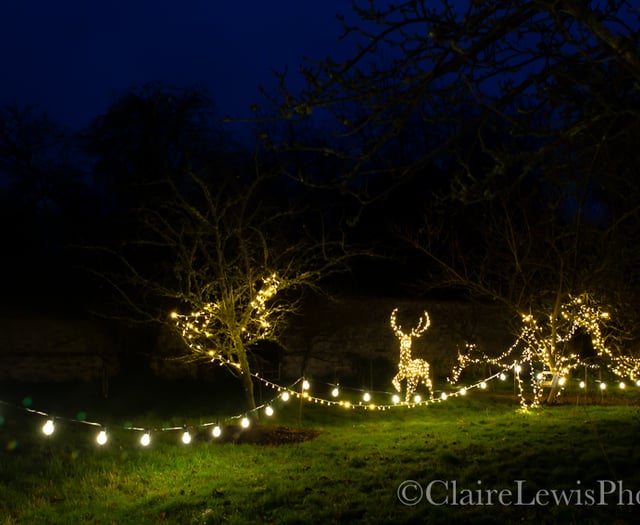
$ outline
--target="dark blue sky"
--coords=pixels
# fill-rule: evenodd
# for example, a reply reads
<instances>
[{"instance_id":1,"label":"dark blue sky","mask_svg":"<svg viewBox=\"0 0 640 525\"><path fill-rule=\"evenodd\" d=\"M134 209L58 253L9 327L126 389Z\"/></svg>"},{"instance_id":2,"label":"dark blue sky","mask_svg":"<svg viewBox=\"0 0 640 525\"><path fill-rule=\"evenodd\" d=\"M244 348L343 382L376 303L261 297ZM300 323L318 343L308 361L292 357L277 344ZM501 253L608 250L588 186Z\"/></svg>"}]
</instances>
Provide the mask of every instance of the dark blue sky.
<instances>
[{"instance_id":1,"label":"dark blue sky","mask_svg":"<svg viewBox=\"0 0 640 525\"><path fill-rule=\"evenodd\" d=\"M263 101L257 91L258 83L267 86L276 84L270 69L282 70L286 65L293 74L304 56L317 59L342 54L338 38L342 30L334 14L350 12L350 0L242 0L186 0L181 2L164 0L111 0L105 3L86 0L10 0L0 4L0 55L1 61L0 104L18 102L38 104L56 120L75 128L85 126L90 118L104 112L114 94L132 85L157 79L171 85L207 87L221 115L248 115L249 104Z\"/></svg>"}]
</instances>

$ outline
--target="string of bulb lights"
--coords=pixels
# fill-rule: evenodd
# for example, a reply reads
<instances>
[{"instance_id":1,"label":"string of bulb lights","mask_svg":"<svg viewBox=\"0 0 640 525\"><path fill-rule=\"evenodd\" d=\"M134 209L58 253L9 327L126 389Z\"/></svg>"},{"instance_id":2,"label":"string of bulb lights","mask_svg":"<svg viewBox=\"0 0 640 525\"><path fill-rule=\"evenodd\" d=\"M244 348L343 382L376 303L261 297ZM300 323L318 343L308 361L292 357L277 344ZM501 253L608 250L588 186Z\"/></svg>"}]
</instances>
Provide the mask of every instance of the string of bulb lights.
<instances>
[{"instance_id":1,"label":"string of bulb lights","mask_svg":"<svg viewBox=\"0 0 640 525\"><path fill-rule=\"evenodd\" d=\"M151 444L153 435L168 432L178 432L182 443L186 445L191 443L196 432L209 430L212 438L217 439L223 437L223 429L228 425L236 423L242 429L248 429L252 423L251 415L255 412L270 417L274 416L276 403L286 403L293 399L328 406L373 411L388 410L394 408L414 408L442 402L458 397L464 396L473 389L486 390L490 382L494 380L506 381L511 373L517 383L520 379L521 366L515 362L511 366L472 384L449 392L443 391L432 398L424 399L416 393L410 401L402 401L397 393L342 387L338 384L319 382L330 388L330 398L321 397L311 393L311 382L303 376L288 386L283 386L261 377L257 374L252 374L254 378L275 390L276 394L270 401L262 404L250 411L227 417L222 421L218 420L198 424L163 427L135 426L120 426L116 428L139 434L138 443L145 448ZM114 430L117 426L108 426L98 422L60 416L0 400L1 404L39 416L45 419L40 431L48 438L55 434L57 420L96 427L95 443L101 447L109 442L109 429ZM344 391L358 393L359 399L340 399ZM375 403L374 398L384 397L390 401L386 403ZM604 392L607 388L606 382L599 382L599 389ZM618 386L621 390L626 388L626 383L620 382ZM587 384L581 380L579 387L584 390ZM640 388L640 379L635 384ZM565 380L561 384L564 389Z\"/></svg>"}]
</instances>

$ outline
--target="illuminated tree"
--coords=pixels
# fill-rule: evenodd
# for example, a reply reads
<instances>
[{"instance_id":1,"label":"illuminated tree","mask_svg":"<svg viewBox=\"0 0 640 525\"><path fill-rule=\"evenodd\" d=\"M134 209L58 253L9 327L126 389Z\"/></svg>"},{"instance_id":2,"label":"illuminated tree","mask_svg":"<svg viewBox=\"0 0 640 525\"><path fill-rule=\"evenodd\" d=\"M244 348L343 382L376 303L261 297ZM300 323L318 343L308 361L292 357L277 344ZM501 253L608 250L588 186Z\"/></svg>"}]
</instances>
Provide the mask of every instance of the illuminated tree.
<instances>
[{"instance_id":1,"label":"illuminated tree","mask_svg":"<svg viewBox=\"0 0 640 525\"><path fill-rule=\"evenodd\" d=\"M106 231L104 245L95 251L100 257L91 265L98 277L109 284L115 300L101 302L101 315L121 320L168 325L182 335L186 345L182 360L219 360L242 381L249 409L255 407L251 375L252 355L261 341L277 341L286 321L295 310L305 290L320 290L322 279L342 268L346 256L340 231L327 231L327 212L314 207L314 202L283 178L265 160L234 146L213 121L210 101L202 91L167 88L154 83L130 90L114 103L107 113L96 120L86 136L89 150L97 155L96 172L113 201L109 217L114 224L113 232Z\"/></svg>"},{"instance_id":2,"label":"illuminated tree","mask_svg":"<svg viewBox=\"0 0 640 525\"><path fill-rule=\"evenodd\" d=\"M311 229L298 224L299 217L293 206L285 209L275 207L268 193L273 178L259 174L244 181L210 173L208 178L191 173L183 179L181 188L165 181L175 197L138 211L139 237L118 250L100 250L111 255L114 262L110 270L98 274L111 284L121 302L116 311L123 312L123 304L137 320L170 323L186 342L185 361L218 360L242 381L249 410L255 408L250 356L259 342L267 340L277 342L285 323L296 310L305 290L320 289L321 280L333 272L342 269L346 256L341 239L316 238Z\"/></svg>"}]
</instances>

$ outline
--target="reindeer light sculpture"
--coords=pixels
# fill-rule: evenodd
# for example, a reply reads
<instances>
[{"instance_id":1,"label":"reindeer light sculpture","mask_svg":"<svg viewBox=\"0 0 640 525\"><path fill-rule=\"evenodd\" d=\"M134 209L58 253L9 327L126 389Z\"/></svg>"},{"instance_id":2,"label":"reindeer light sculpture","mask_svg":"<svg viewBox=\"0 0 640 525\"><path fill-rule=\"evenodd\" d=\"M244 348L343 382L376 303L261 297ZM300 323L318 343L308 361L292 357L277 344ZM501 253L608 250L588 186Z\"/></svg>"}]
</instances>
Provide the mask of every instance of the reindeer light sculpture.
<instances>
[{"instance_id":1,"label":"reindeer light sculpture","mask_svg":"<svg viewBox=\"0 0 640 525\"><path fill-rule=\"evenodd\" d=\"M404 333L396 323L397 307L392 311L390 321L391 327L395 334L400 339L400 352L399 371L392 380L392 384L399 393L401 389L400 381L406 380L406 389L405 402L409 403L411 395L416 389L420 381L429 389L430 398L433 398L432 382L430 376L430 366L428 362L423 359L412 359L411 354L412 339L419 337L425 332L430 325L430 319L428 314L425 310L424 317L420 318L417 326L408 333Z\"/></svg>"}]
</instances>

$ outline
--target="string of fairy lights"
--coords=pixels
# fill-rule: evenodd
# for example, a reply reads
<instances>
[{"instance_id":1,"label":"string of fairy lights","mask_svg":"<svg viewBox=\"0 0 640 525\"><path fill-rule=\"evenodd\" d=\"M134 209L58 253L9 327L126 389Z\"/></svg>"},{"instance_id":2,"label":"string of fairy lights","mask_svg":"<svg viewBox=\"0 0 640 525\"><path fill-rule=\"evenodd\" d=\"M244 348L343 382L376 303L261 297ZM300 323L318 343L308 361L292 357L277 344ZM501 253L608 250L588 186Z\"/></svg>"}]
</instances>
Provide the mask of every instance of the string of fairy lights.
<instances>
[{"instance_id":1,"label":"string of fairy lights","mask_svg":"<svg viewBox=\"0 0 640 525\"><path fill-rule=\"evenodd\" d=\"M598 357L608 359L611 371L619 378L630 378L640 388L640 359L616 356L605 345L600 322L610 316L581 295L560 308L561 317L565 322L564 331L555 331L555 344L531 315L523 316L523 330L513 345L496 358L481 353L474 345L468 345L467 352L458 356L458 362L449 379L450 390L434 392L429 372L429 365L425 360L411 358L411 339L420 336L430 325L428 313L424 313L416 328L405 334L396 322L397 309L393 309L390 320L392 329L400 341L399 372L392 381L397 393L342 387L338 384L317 382L329 391L326 397L313 393L310 380L302 376L286 387L254 373L250 374L253 379L274 390L274 397L254 409L218 420L201 423L162 427L129 425L117 427L138 434L140 447L148 447L155 435L167 432L179 432L181 443L188 445L196 432L209 431L214 439L220 438L226 426L237 425L242 429L248 429L257 415L272 417L278 404L293 399L326 406L371 411L382 411L400 407L413 408L443 402L453 398L464 396L473 389L486 390L489 382L513 377L514 387L523 409L539 405L549 374L560 392L571 379L570 373L583 364L586 369L602 366L582 359L576 353L554 354L553 349L571 340L580 328L589 334ZM208 336L207 330L219 307L213 302L201 312L184 316L172 314L185 340L199 353L206 352L198 335ZM42 433L48 437L54 435L57 420L96 427L96 444L103 446L109 442L109 429L116 428L96 421L61 416L0 400L0 404L22 410L43 418ZM278 283L277 276L271 275L250 305L256 316L256 329L266 332L271 329L267 316L266 302L277 292ZM469 366L475 364L489 365L499 369L483 379L461 387L456 386L463 371ZM216 352L206 351L212 362L238 370L239 364ZM526 367L530 370L533 400L528 402L522 372ZM429 390L429 397L425 399L414 391L420 379ZM400 399L400 380L407 380L405 400ZM588 391L587 378L579 382L580 391ZM599 390L604 393L608 383L597 380ZM621 379L618 386L621 390L627 387L625 380Z\"/></svg>"}]
</instances>

